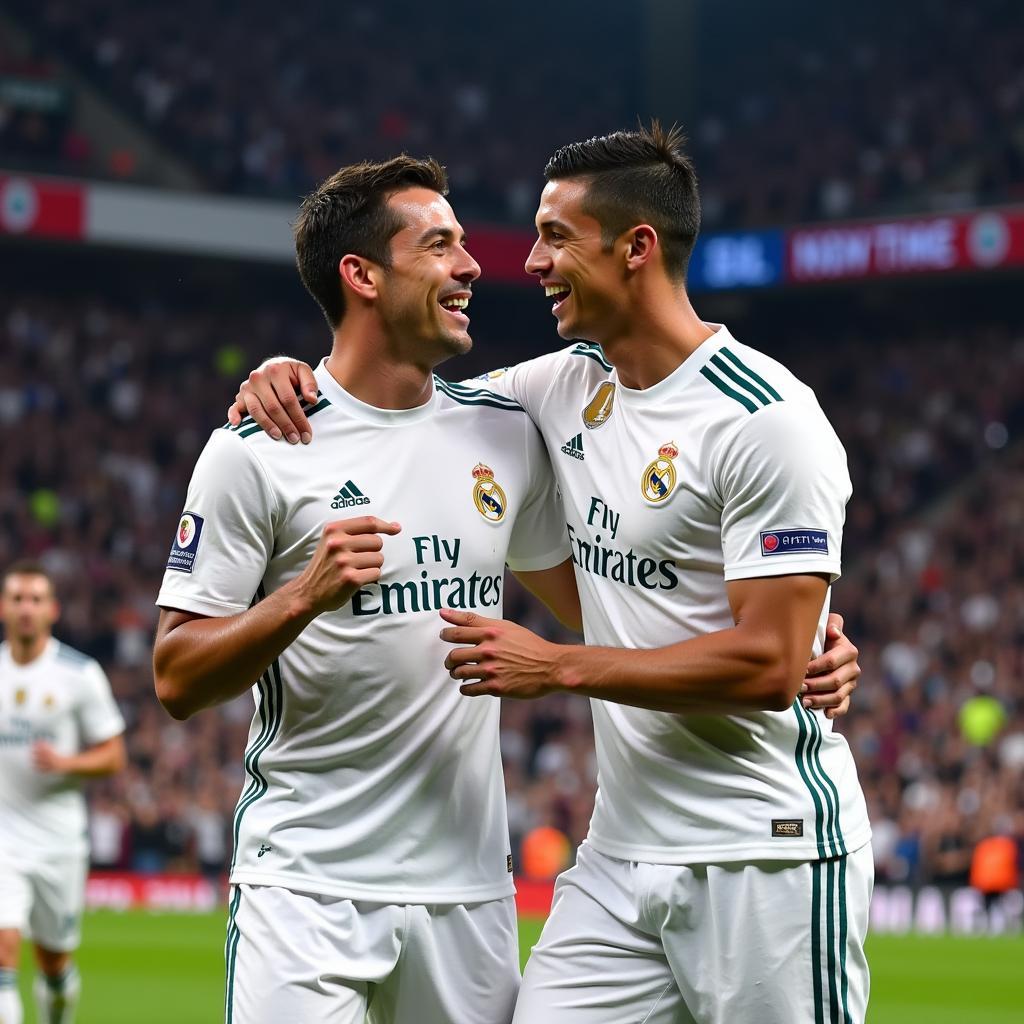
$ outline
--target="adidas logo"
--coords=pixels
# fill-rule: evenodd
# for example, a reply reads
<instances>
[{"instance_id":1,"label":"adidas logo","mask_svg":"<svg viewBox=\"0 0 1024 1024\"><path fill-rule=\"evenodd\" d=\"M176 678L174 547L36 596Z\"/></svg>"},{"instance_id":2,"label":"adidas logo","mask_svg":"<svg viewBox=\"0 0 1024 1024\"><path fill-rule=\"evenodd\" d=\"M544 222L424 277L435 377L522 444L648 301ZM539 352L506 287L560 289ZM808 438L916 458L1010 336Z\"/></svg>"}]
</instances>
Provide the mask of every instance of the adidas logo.
<instances>
[{"instance_id":1,"label":"adidas logo","mask_svg":"<svg viewBox=\"0 0 1024 1024\"><path fill-rule=\"evenodd\" d=\"M565 442L561 448L562 452L581 461L585 459L581 432Z\"/></svg>"},{"instance_id":2,"label":"adidas logo","mask_svg":"<svg viewBox=\"0 0 1024 1024\"><path fill-rule=\"evenodd\" d=\"M370 501L350 479L339 490L332 503L331 508L336 509L348 508L359 505L369 505Z\"/></svg>"}]
</instances>

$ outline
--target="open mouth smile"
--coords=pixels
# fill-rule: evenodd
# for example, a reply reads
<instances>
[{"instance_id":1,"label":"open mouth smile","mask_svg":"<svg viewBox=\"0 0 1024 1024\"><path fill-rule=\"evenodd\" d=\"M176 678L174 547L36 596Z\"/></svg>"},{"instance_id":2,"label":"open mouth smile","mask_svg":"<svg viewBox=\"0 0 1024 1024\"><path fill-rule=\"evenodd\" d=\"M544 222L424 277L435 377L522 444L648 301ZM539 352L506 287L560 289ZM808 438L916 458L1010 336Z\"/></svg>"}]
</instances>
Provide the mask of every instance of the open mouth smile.
<instances>
[{"instance_id":1,"label":"open mouth smile","mask_svg":"<svg viewBox=\"0 0 1024 1024\"><path fill-rule=\"evenodd\" d=\"M463 311L468 307L471 296L465 293L447 296L439 300L439 304L444 309L447 314L463 324L469 323L469 316Z\"/></svg>"},{"instance_id":2,"label":"open mouth smile","mask_svg":"<svg viewBox=\"0 0 1024 1024\"><path fill-rule=\"evenodd\" d=\"M549 298L554 298L555 300L552 306L552 313L556 313L571 294L571 290L570 286L560 283L555 284L545 285L545 296Z\"/></svg>"}]
</instances>

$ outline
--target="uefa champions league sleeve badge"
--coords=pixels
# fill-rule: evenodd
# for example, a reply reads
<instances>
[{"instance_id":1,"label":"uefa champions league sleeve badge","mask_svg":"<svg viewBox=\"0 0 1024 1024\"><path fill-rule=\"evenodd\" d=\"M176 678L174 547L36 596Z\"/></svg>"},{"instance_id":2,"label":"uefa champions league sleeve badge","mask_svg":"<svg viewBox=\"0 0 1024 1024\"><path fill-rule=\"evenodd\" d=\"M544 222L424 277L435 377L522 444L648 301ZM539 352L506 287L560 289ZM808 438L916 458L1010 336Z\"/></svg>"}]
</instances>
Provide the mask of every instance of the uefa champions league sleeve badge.
<instances>
[{"instance_id":1,"label":"uefa champions league sleeve badge","mask_svg":"<svg viewBox=\"0 0 1024 1024\"><path fill-rule=\"evenodd\" d=\"M678 447L672 442L668 442L659 449L658 458L649 463L644 470L641 481L642 496L649 502L657 504L669 499L677 483L677 471L673 461L679 454Z\"/></svg>"},{"instance_id":2,"label":"uefa champions league sleeve badge","mask_svg":"<svg viewBox=\"0 0 1024 1024\"><path fill-rule=\"evenodd\" d=\"M181 516L166 568L172 570L187 573L192 572L204 524L204 517L187 511Z\"/></svg>"},{"instance_id":3,"label":"uefa champions league sleeve badge","mask_svg":"<svg viewBox=\"0 0 1024 1024\"><path fill-rule=\"evenodd\" d=\"M472 474L476 482L473 488L473 498L474 504L480 514L488 521L496 523L501 521L504 517L507 506L506 496L503 490L494 478L494 473L490 468L482 463L478 463L472 470Z\"/></svg>"}]
</instances>

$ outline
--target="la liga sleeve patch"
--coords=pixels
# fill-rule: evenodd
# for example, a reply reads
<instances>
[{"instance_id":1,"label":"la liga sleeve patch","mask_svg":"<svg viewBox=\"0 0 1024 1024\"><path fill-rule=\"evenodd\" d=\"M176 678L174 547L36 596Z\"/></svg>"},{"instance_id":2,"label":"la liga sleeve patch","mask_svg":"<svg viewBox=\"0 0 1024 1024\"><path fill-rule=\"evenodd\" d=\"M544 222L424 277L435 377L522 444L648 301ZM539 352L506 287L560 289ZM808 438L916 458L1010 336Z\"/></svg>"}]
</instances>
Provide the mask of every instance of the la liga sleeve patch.
<instances>
[{"instance_id":1,"label":"la liga sleeve patch","mask_svg":"<svg viewBox=\"0 0 1024 1024\"><path fill-rule=\"evenodd\" d=\"M169 556L166 569L187 573L192 573L204 524L204 518L186 510L181 516Z\"/></svg>"},{"instance_id":2,"label":"la liga sleeve patch","mask_svg":"<svg viewBox=\"0 0 1024 1024\"><path fill-rule=\"evenodd\" d=\"M769 557L790 554L829 554L828 535L826 530L815 528L800 528L798 529L783 529L760 532L761 555L765 557Z\"/></svg>"}]
</instances>

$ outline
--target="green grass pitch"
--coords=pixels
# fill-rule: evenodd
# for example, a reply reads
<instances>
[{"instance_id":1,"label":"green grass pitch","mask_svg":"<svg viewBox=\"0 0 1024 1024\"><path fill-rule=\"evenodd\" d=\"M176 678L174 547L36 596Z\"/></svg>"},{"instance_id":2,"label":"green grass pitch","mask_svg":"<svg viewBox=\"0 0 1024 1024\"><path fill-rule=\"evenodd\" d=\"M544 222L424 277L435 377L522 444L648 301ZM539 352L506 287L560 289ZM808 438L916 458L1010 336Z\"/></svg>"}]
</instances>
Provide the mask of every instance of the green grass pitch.
<instances>
[{"instance_id":1,"label":"green grass pitch","mask_svg":"<svg viewBox=\"0 0 1024 1024\"><path fill-rule=\"evenodd\" d=\"M84 990L77 1024L221 1024L222 1014L222 954L225 914L197 915L97 912L87 915L83 946L79 954ZM876 936L868 942L873 975L869 1024L1020 1024L1024 1002L1024 938L970 939ZM26 1024L36 1023L34 1007L28 996L32 973L29 952L25 949L20 980L26 1000ZM519 923L523 960L539 933L541 920L527 917Z\"/></svg>"}]
</instances>

